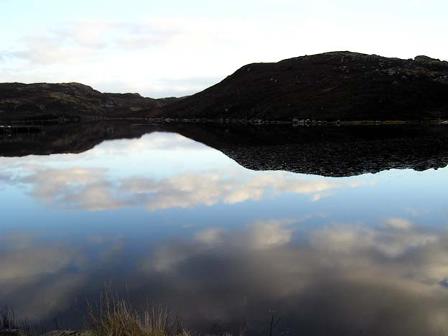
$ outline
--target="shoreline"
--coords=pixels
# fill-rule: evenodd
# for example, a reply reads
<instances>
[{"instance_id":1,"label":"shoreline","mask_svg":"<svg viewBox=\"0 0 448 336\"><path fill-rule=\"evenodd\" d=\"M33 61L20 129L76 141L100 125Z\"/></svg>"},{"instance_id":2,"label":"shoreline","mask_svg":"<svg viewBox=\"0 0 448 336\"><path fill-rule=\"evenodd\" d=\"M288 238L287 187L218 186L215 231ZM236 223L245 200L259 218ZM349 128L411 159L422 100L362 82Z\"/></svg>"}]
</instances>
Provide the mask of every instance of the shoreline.
<instances>
[{"instance_id":1,"label":"shoreline","mask_svg":"<svg viewBox=\"0 0 448 336\"><path fill-rule=\"evenodd\" d=\"M296 127L307 127L330 126L334 127L347 126L380 126L417 125L429 126L438 125L448 125L448 120L442 119L408 120L323 120L303 119L281 120L243 119L233 119L185 118L158 118L136 117L114 117L112 118L94 118L66 119L29 119L0 121L0 131L3 130L25 127L66 125L67 124L78 124L96 122L140 122L142 125L147 124L221 124L244 125L258 126L271 125L282 125Z\"/></svg>"}]
</instances>

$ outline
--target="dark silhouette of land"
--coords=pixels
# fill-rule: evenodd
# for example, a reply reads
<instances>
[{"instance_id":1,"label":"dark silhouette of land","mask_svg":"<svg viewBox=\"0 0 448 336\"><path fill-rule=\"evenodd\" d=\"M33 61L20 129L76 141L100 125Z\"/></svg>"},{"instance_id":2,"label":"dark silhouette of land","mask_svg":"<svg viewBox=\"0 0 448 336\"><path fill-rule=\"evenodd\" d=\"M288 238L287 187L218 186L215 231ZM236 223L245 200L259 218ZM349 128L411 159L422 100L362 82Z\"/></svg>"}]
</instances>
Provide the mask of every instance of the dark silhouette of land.
<instances>
[{"instance_id":1,"label":"dark silhouette of land","mask_svg":"<svg viewBox=\"0 0 448 336\"><path fill-rule=\"evenodd\" d=\"M340 121L391 120L418 120L448 118L448 63L422 56L416 57L413 61L347 52L334 52L316 55L294 58L275 63L263 63L247 65L211 88L190 97L174 102L158 113L166 117L183 118L211 118L291 121L293 119L303 120Z\"/></svg>"},{"instance_id":2,"label":"dark silhouette of land","mask_svg":"<svg viewBox=\"0 0 448 336\"><path fill-rule=\"evenodd\" d=\"M19 126L0 130L0 156L47 155L61 153L80 153L88 150L106 140L138 138L147 133L159 131L178 133L221 151L244 167L254 170L279 170L327 176L349 176L367 173L374 173L389 169L407 169L422 170L445 167L448 163L448 133L445 126L417 126L411 125L399 126L318 127L262 126L214 124L209 125L177 123L141 124L126 122L95 122L91 123L42 126Z\"/></svg>"},{"instance_id":3,"label":"dark silhouette of land","mask_svg":"<svg viewBox=\"0 0 448 336\"><path fill-rule=\"evenodd\" d=\"M111 119L123 119L144 118L160 109L166 104L173 100L172 98L160 99L145 98L136 93L119 94L111 93L102 93L86 85L75 83L52 84L44 83L29 84L13 83L0 83L0 122L7 123L48 124Z\"/></svg>"},{"instance_id":4,"label":"dark silhouette of land","mask_svg":"<svg viewBox=\"0 0 448 336\"><path fill-rule=\"evenodd\" d=\"M439 121L448 119L448 62L421 56L407 60L348 52L331 52L322 54L294 58L275 63L259 63L246 65L216 85L189 97L160 99L144 98L137 94L120 94L102 93L84 85L75 83L61 84L32 84L6 83L0 84L0 122L56 123L91 120L120 119L151 119L159 121L220 122L293 122L297 124L305 124L315 121L327 123L391 121Z\"/></svg>"},{"instance_id":5,"label":"dark silhouette of land","mask_svg":"<svg viewBox=\"0 0 448 336\"><path fill-rule=\"evenodd\" d=\"M333 52L317 55L294 58L275 63L261 63L246 65L216 85L189 97L157 99L145 98L137 94L122 94L102 93L82 84L32 84L8 83L0 84L0 156L44 155L56 153L77 153L85 151L106 140L139 137L146 133L156 131L169 131L176 132L220 150L246 168L258 170L284 170L293 172L331 176L347 176L396 168L410 168L418 170L443 167L448 164L448 136L443 125L448 123L448 63L423 56L407 60L347 52ZM323 127L279 127L277 123L289 123L297 126L318 125ZM339 125L364 125L361 127L329 127ZM255 127L248 124L271 124Z\"/></svg>"}]
</instances>

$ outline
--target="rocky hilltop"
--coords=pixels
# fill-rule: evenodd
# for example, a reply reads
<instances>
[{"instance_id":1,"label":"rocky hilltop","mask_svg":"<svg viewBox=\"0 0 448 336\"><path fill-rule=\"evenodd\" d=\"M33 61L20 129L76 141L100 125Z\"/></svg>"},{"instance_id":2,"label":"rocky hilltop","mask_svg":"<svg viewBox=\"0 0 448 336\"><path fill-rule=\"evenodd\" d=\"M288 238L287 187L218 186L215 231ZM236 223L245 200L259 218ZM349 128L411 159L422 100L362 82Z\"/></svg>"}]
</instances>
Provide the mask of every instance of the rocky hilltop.
<instances>
[{"instance_id":1,"label":"rocky hilltop","mask_svg":"<svg viewBox=\"0 0 448 336\"><path fill-rule=\"evenodd\" d=\"M407 60L348 52L331 52L310 56L305 56L284 60L277 63L258 63L246 65L213 87L187 98L169 105L163 111L164 116L183 118L221 118L279 120L303 119L326 120L414 120L448 118L448 62L440 61L424 56L419 56L414 59Z\"/></svg>"},{"instance_id":2,"label":"rocky hilltop","mask_svg":"<svg viewBox=\"0 0 448 336\"><path fill-rule=\"evenodd\" d=\"M158 99L144 98L137 94L122 94L102 93L84 85L75 83L59 84L32 84L6 83L0 84L0 121L35 120L46 120L71 121L91 119L136 118L154 118L167 121L237 121L241 122L276 121L302 123L310 120L327 122L348 121L412 121L448 119L448 62L421 56L407 60L348 52L332 52L316 55L293 58L274 63L258 63L246 65L219 83L197 94L181 99Z\"/></svg>"}]
</instances>

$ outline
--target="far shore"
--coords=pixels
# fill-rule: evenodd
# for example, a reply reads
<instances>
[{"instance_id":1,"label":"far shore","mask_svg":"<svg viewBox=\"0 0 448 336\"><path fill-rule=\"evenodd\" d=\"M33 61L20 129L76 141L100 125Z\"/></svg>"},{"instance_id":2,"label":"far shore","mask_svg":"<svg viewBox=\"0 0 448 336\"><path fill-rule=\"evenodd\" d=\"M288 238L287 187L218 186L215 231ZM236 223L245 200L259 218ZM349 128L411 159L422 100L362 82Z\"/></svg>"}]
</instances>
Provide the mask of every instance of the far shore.
<instances>
[{"instance_id":1,"label":"far shore","mask_svg":"<svg viewBox=\"0 0 448 336\"><path fill-rule=\"evenodd\" d=\"M382 126L405 125L448 125L448 120L442 119L406 120L323 120L303 119L281 120L243 119L227 119L221 118L217 119L205 118L158 118L136 117L117 117L105 118L95 117L93 118L71 119L70 118L48 119L32 119L10 120L0 121L0 131L20 127L25 127L80 123L87 122L98 122L102 121L111 122L126 122L146 124L226 124L249 125L289 125L295 127L303 127L332 126L336 127L343 126Z\"/></svg>"}]
</instances>

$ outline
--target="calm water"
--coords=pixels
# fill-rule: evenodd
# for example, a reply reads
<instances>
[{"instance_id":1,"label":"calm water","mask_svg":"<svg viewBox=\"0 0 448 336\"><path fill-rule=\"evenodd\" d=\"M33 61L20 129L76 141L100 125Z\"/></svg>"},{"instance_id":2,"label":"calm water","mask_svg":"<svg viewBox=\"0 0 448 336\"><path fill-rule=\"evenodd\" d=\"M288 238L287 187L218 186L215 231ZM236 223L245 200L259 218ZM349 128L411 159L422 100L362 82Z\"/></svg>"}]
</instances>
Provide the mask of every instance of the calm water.
<instances>
[{"instance_id":1,"label":"calm water","mask_svg":"<svg viewBox=\"0 0 448 336\"><path fill-rule=\"evenodd\" d=\"M445 335L448 331L448 234L446 227L448 216L448 169L417 171L406 169L338 178L278 171L251 171L243 167L219 151L175 133L155 132L138 139L106 141L83 153L0 158L0 304L12 307L20 318L67 327L80 326L86 300L94 300L106 287L131 301L138 308L150 303L166 306L183 320L188 327L201 332L213 332L246 330L248 334L267 335L271 317L275 319L274 335Z\"/></svg>"}]
</instances>

